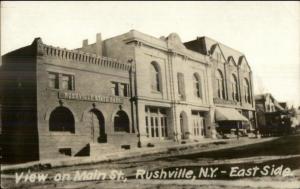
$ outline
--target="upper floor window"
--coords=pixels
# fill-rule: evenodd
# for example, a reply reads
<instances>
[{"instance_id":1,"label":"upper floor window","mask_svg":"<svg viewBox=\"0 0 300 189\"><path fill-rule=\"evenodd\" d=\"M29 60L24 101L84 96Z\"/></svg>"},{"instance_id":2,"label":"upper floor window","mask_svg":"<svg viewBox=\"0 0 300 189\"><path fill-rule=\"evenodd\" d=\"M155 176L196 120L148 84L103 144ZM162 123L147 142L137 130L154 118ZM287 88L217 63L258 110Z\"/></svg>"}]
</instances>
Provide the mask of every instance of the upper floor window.
<instances>
[{"instance_id":1,"label":"upper floor window","mask_svg":"<svg viewBox=\"0 0 300 189\"><path fill-rule=\"evenodd\" d=\"M221 71L219 70L217 70L216 77L217 92L218 98L225 99L225 95L224 80L223 75Z\"/></svg>"},{"instance_id":2,"label":"upper floor window","mask_svg":"<svg viewBox=\"0 0 300 189\"><path fill-rule=\"evenodd\" d=\"M118 87L119 83L115 82L112 82L112 88L111 86L112 92L112 94L115 96L119 96L119 85Z\"/></svg>"},{"instance_id":3,"label":"upper floor window","mask_svg":"<svg viewBox=\"0 0 300 189\"><path fill-rule=\"evenodd\" d=\"M199 98L202 98L202 86L201 79L199 75L195 73L193 76L194 93L195 96Z\"/></svg>"},{"instance_id":4,"label":"upper floor window","mask_svg":"<svg viewBox=\"0 0 300 189\"><path fill-rule=\"evenodd\" d=\"M233 74L232 75L231 81L232 93L232 99L238 101L239 101L238 86L238 84L236 76Z\"/></svg>"},{"instance_id":5,"label":"upper floor window","mask_svg":"<svg viewBox=\"0 0 300 189\"><path fill-rule=\"evenodd\" d=\"M75 90L75 84L74 75L66 74L56 73L52 72L48 72L48 86L51 88L55 89L70 90Z\"/></svg>"},{"instance_id":6,"label":"upper floor window","mask_svg":"<svg viewBox=\"0 0 300 189\"><path fill-rule=\"evenodd\" d=\"M74 76L70 75L63 74L62 77L61 88L64 90L74 90Z\"/></svg>"},{"instance_id":7,"label":"upper floor window","mask_svg":"<svg viewBox=\"0 0 300 189\"><path fill-rule=\"evenodd\" d=\"M125 83L114 82L110 82L112 83L111 91L112 89L112 95L117 96L121 96L128 97L129 95L129 84Z\"/></svg>"},{"instance_id":8,"label":"upper floor window","mask_svg":"<svg viewBox=\"0 0 300 189\"><path fill-rule=\"evenodd\" d=\"M50 88L57 89L59 88L59 74L57 73L49 72L48 75L48 85Z\"/></svg>"},{"instance_id":9,"label":"upper floor window","mask_svg":"<svg viewBox=\"0 0 300 189\"><path fill-rule=\"evenodd\" d=\"M159 91L160 93L161 89L161 85L160 74L160 70L158 64L156 62L152 62L151 65L150 69L151 73L151 89L154 91Z\"/></svg>"},{"instance_id":10,"label":"upper floor window","mask_svg":"<svg viewBox=\"0 0 300 189\"><path fill-rule=\"evenodd\" d=\"M250 93L251 95L250 86L248 81L245 77L244 79L243 86L244 90L244 94L245 102L247 103L251 103L251 97Z\"/></svg>"},{"instance_id":11,"label":"upper floor window","mask_svg":"<svg viewBox=\"0 0 300 189\"><path fill-rule=\"evenodd\" d=\"M179 96L183 99L185 98L185 87L184 78L184 74L182 73L177 73L178 87L178 92Z\"/></svg>"},{"instance_id":12,"label":"upper floor window","mask_svg":"<svg viewBox=\"0 0 300 189\"><path fill-rule=\"evenodd\" d=\"M121 90L120 88L121 93L121 97L122 96L128 97L129 95L129 85L126 83L120 83L120 86Z\"/></svg>"}]
</instances>

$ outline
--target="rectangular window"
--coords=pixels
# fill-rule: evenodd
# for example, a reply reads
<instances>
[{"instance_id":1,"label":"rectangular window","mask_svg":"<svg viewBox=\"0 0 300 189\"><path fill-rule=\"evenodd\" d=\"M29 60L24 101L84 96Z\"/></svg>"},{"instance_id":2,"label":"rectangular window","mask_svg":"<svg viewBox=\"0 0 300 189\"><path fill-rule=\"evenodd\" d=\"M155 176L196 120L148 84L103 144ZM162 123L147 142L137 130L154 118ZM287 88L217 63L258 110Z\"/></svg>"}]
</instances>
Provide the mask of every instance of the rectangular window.
<instances>
[{"instance_id":1,"label":"rectangular window","mask_svg":"<svg viewBox=\"0 0 300 189\"><path fill-rule=\"evenodd\" d=\"M168 137L168 133L167 122L167 117L164 117L164 122L165 132L165 136Z\"/></svg>"},{"instance_id":2,"label":"rectangular window","mask_svg":"<svg viewBox=\"0 0 300 189\"><path fill-rule=\"evenodd\" d=\"M148 120L148 116L146 116L145 119L146 125L146 129L147 137L149 137L149 127Z\"/></svg>"},{"instance_id":3,"label":"rectangular window","mask_svg":"<svg viewBox=\"0 0 300 189\"><path fill-rule=\"evenodd\" d=\"M48 75L48 86L51 88L55 89L59 89L59 75L60 74L56 73L49 72Z\"/></svg>"},{"instance_id":4,"label":"rectangular window","mask_svg":"<svg viewBox=\"0 0 300 189\"><path fill-rule=\"evenodd\" d=\"M151 137L154 137L154 121L152 116L151 119Z\"/></svg>"},{"instance_id":5,"label":"rectangular window","mask_svg":"<svg viewBox=\"0 0 300 189\"><path fill-rule=\"evenodd\" d=\"M130 96L129 95L129 85L125 83L121 83L121 88L123 92L123 96L126 97Z\"/></svg>"},{"instance_id":6,"label":"rectangular window","mask_svg":"<svg viewBox=\"0 0 300 189\"><path fill-rule=\"evenodd\" d=\"M164 123L164 119L165 118L161 117L161 131L162 137L165 137L165 128L163 127L165 127Z\"/></svg>"},{"instance_id":7,"label":"rectangular window","mask_svg":"<svg viewBox=\"0 0 300 189\"><path fill-rule=\"evenodd\" d=\"M61 84L62 86L60 87L64 90L73 90L74 88L73 83L74 85L74 79L72 78L75 78L71 75L67 75L63 74L62 76L62 80Z\"/></svg>"},{"instance_id":8,"label":"rectangular window","mask_svg":"<svg viewBox=\"0 0 300 189\"><path fill-rule=\"evenodd\" d=\"M158 117L155 117L155 127L156 135L154 136L159 137L159 133L158 122Z\"/></svg>"},{"instance_id":9,"label":"rectangular window","mask_svg":"<svg viewBox=\"0 0 300 189\"><path fill-rule=\"evenodd\" d=\"M184 77L183 73L177 73L178 85L178 94L180 95L181 99L184 99L185 97L185 88Z\"/></svg>"},{"instance_id":10,"label":"rectangular window","mask_svg":"<svg viewBox=\"0 0 300 189\"><path fill-rule=\"evenodd\" d=\"M116 82L112 82L112 94L116 96L119 96L119 84Z\"/></svg>"}]
</instances>

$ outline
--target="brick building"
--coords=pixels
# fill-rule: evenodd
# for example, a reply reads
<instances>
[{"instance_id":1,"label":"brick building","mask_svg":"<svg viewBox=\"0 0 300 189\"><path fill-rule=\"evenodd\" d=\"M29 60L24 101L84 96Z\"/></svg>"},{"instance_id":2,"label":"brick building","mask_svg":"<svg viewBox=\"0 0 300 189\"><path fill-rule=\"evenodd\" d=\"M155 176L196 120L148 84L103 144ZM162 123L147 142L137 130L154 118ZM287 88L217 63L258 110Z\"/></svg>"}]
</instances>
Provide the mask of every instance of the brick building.
<instances>
[{"instance_id":1,"label":"brick building","mask_svg":"<svg viewBox=\"0 0 300 189\"><path fill-rule=\"evenodd\" d=\"M251 70L244 55L221 44L205 37L188 43L182 43L179 36L173 33L166 37L156 38L137 31L132 30L127 33L104 40L97 34L95 43L89 45L88 40L84 40L81 48L70 50L50 46L45 44L38 38L30 45L4 55L0 76L2 100L2 137L4 160L17 162L69 156L94 155L115 150L167 145L184 141L199 141L216 137L216 125L224 131L246 123L255 119Z\"/></svg>"}]
</instances>

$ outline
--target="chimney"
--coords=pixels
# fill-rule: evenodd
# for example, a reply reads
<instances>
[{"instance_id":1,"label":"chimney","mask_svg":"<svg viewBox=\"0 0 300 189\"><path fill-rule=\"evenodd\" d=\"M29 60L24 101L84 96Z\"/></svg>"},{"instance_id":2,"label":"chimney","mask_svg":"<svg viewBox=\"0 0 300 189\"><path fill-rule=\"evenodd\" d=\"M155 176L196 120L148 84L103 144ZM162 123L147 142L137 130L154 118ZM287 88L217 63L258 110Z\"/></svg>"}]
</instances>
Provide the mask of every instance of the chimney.
<instances>
[{"instance_id":1,"label":"chimney","mask_svg":"<svg viewBox=\"0 0 300 189\"><path fill-rule=\"evenodd\" d=\"M87 47L88 45L88 39L85 39L84 41L83 39L82 46L83 49Z\"/></svg>"},{"instance_id":2,"label":"chimney","mask_svg":"<svg viewBox=\"0 0 300 189\"><path fill-rule=\"evenodd\" d=\"M96 36L96 52L97 56L102 56L102 40L101 33L97 33Z\"/></svg>"}]
</instances>

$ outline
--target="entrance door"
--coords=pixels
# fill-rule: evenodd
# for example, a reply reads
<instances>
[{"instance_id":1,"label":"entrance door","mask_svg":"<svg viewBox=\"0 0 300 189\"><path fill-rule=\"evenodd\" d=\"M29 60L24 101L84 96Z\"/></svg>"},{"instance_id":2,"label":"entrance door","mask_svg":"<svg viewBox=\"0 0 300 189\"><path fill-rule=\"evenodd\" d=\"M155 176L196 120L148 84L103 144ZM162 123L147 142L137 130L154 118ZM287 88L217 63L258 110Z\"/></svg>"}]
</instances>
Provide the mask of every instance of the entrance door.
<instances>
[{"instance_id":1,"label":"entrance door","mask_svg":"<svg viewBox=\"0 0 300 189\"><path fill-rule=\"evenodd\" d=\"M180 123L181 135L181 139L188 139L188 135L187 134L188 130L187 125L187 117L185 112L181 112L180 115Z\"/></svg>"},{"instance_id":2,"label":"entrance door","mask_svg":"<svg viewBox=\"0 0 300 189\"><path fill-rule=\"evenodd\" d=\"M93 109L89 111L88 116L88 120L91 130L91 140L95 143L101 143L106 142L106 136L105 131L104 118L102 114L99 110L95 109Z\"/></svg>"},{"instance_id":3,"label":"entrance door","mask_svg":"<svg viewBox=\"0 0 300 189\"><path fill-rule=\"evenodd\" d=\"M195 136L203 138L205 134L204 127L204 119L201 115L200 112L193 112L192 116L193 126L194 137Z\"/></svg>"}]
</instances>

